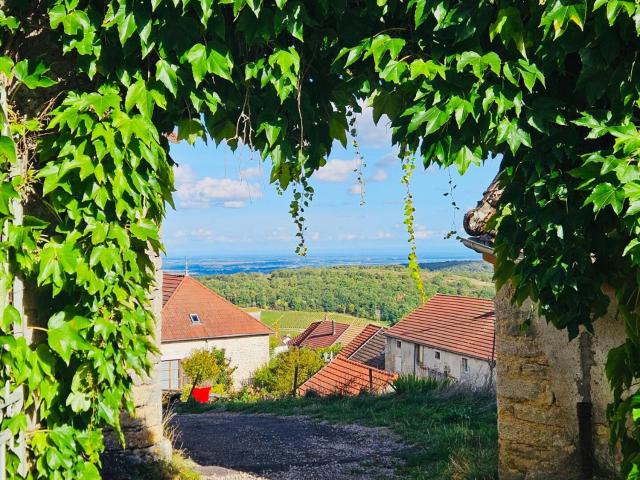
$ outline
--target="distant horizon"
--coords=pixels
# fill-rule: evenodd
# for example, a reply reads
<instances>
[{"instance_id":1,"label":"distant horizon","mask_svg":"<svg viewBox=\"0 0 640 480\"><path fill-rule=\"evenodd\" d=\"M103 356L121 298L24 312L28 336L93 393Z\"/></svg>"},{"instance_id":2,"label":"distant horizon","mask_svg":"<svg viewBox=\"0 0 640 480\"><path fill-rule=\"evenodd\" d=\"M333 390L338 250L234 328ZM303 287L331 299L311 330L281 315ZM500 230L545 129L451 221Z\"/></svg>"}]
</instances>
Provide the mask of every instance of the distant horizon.
<instances>
[{"instance_id":1,"label":"distant horizon","mask_svg":"<svg viewBox=\"0 0 640 480\"><path fill-rule=\"evenodd\" d=\"M404 265L408 263L407 255L395 254L366 253L362 252L356 254L352 253L319 254L302 257L291 254L268 254L263 252L258 254L243 253L243 254L163 257L163 270L170 272L183 272L187 263L189 273L196 275L221 275L241 273L260 273L267 274L277 270L283 270L303 268L320 268L342 266L381 266ZM465 262L482 261L479 255L470 252L466 255L454 254L433 254L418 258L419 263L423 264L428 263Z\"/></svg>"}]
</instances>

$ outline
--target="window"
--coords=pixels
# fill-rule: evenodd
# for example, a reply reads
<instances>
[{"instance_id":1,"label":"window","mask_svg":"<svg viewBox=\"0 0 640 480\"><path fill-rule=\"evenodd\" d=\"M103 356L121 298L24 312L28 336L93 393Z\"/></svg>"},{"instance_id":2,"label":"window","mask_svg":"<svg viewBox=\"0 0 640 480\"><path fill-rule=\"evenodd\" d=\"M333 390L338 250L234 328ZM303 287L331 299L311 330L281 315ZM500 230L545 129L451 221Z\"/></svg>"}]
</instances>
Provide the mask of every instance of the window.
<instances>
[{"instance_id":1,"label":"window","mask_svg":"<svg viewBox=\"0 0 640 480\"><path fill-rule=\"evenodd\" d=\"M199 317L198 314L194 313L190 313L192 314L189 314L190 319L193 324L200 324L201 322Z\"/></svg>"},{"instance_id":2,"label":"window","mask_svg":"<svg viewBox=\"0 0 640 480\"><path fill-rule=\"evenodd\" d=\"M397 348L401 348L402 343L400 343L402 342L398 340L396 343Z\"/></svg>"},{"instance_id":3,"label":"window","mask_svg":"<svg viewBox=\"0 0 640 480\"><path fill-rule=\"evenodd\" d=\"M441 356L439 351L435 351L435 358L436 360L440 360Z\"/></svg>"},{"instance_id":4,"label":"window","mask_svg":"<svg viewBox=\"0 0 640 480\"><path fill-rule=\"evenodd\" d=\"M468 373L469 372L468 359L464 358L462 358L462 370L464 373Z\"/></svg>"},{"instance_id":5,"label":"window","mask_svg":"<svg viewBox=\"0 0 640 480\"><path fill-rule=\"evenodd\" d=\"M161 388L164 390L179 390L181 386L180 377L180 371L179 360L167 360L161 362Z\"/></svg>"}]
</instances>

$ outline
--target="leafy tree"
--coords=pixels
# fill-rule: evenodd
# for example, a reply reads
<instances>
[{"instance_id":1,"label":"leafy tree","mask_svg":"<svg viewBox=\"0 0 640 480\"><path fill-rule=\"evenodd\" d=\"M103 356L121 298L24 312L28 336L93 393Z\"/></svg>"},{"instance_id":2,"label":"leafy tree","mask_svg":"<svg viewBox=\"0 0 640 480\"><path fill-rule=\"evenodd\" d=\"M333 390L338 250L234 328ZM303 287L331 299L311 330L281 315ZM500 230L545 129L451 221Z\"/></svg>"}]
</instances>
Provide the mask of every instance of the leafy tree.
<instances>
[{"instance_id":1,"label":"leafy tree","mask_svg":"<svg viewBox=\"0 0 640 480\"><path fill-rule=\"evenodd\" d=\"M96 0L4 0L0 2L0 224L0 299L3 365L0 381L24 386L27 406L40 425L27 436L32 478L96 478L103 424L119 428L118 411L130 407L131 373L148 371L153 323L147 296L155 277L148 253L161 250L158 232L166 201L171 203L172 171L166 135L177 129L177 137L193 143L198 138L248 145L272 161L271 179L280 190L292 186L291 214L303 240L306 208L313 194L307 178L325 163L334 141L346 144L362 100L370 100L376 121L386 114L400 152L407 191L405 217L409 238L413 238L410 178L418 156L426 165L456 166L461 172L491 154L502 154L501 184L506 188L496 223L497 280L513 282L516 302L531 296L549 322L574 336L604 312L610 300L601 287L611 285L629 338L609 353L607 372L615 398L610 408L612 439L623 443L624 473L636 477L640 468L640 336L637 294L640 271L640 201L638 107L640 102L638 60L640 4L629 0L548 0L544 2L477 0L272 0ZM12 289L38 305L28 324L21 304L7 302ZM27 414L1 424L17 434L27 429ZM15 455L8 454L9 477L21 476ZM14 334L28 327L40 329L32 342ZM419 281L414 249L410 249L410 274Z\"/></svg>"},{"instance_id":2,"label":"leafy tree","mask_svg":"<svg viewBox=\"0 0 640 480\"><path fill-rule=\"evenodd\" d=\"M230 366L230 361L226 358L224 349L219 349L215 348L209 349L204 348L195 350L189 354L186 358L181 361L181 365L184 373L191 381L191 391L198 385L207 384L213 386L218 385L222 385L225 391L231 390L233 384L232 373L236 369Z\"/></svg>"},{"instance_id":3,"label":"leafy tree","mask_svg":"<svg viewBox=\"0 0 640 480\"><path fill-rule=\"evenodd\" d=\"M298 369L297 385L298 387L325 365L323 355L326 350L313 350L305 348L293 348L282 353L271 359L269 363L255 372L252 381L253 385L268 395L278 397L289 395L293 392L295 373Z\"/></svg>"},{"instance_id":4,"label":"leafy tree","mask_svg":"<svg viewBox=\"0 0 640 480\"><path fill-rule=\"evenodd\" d=\"M215 275L202 277L203 283L234 303L242 306L281 310L295 310L339 312L345 311L356 316L373 319L377 318L395 323L421 303L420 295L415 289L406 268L401 266L373 267L352 266L347 267L312 268L277 270L268 275L258 274ZM476 262L473 268L457 266L431 271L430 267L436 269L437 264L427 264L421 273L426 294L429 298L436 293L463 295L490 298L495 294L490 267Z\"/></svg>"}]
</instances>

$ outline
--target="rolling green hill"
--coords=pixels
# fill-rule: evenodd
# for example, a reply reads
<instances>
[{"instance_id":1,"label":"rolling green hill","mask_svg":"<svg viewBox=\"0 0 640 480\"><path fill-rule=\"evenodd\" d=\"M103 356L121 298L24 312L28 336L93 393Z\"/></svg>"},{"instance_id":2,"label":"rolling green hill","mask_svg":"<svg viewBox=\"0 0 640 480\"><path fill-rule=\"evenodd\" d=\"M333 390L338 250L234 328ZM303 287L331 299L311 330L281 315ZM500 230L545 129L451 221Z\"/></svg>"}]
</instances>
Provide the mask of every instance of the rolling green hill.
<instances>
[{"instance_id":1,"label":"rolling green hill","mask_svg":"<svg viewBox=\"0 0 640 480\"><path fill-rule=\"evenodd\" d=\"M291 269L274 271L270 274L243 274L204 276L198 279L237 305L244 307L255 307L265 310L319 312L336 312L357 317L373 319L394 323L419 305L420 298L405 266L341 266L337 267ZM423 277L428 297L441 293L490 298L495 294L491 267L481 262L448 262L444 264L423 264ZM317 314L308 322L319 319ZM265 322L270 317L266 313Z\"/></svg>"}]
</instances>

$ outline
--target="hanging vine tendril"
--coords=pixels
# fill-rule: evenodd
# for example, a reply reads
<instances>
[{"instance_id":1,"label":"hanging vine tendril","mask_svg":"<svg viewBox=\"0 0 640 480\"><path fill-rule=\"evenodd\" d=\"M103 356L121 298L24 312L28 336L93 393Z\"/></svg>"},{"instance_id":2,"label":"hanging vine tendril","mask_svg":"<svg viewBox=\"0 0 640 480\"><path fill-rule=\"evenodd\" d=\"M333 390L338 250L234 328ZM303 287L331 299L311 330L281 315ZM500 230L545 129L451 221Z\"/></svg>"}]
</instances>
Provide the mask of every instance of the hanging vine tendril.
<instances>
[{"instance_id":1,"label":"hanging vine tendril","mask_svg":"<svg viewBox=\"0 0 640 480\"><path fill-rule=\"evenodd\" d=\"M408 235L408 241L410 245L410 252L408 255L408 267L411 277L414 281L420 295L421 301L426 301L426 293L417 257L417 249L415 235L414 220L415 208L413 202L413 198L410 187L413 173L415 169L415 157L406 151L401 153L400 157L403 174L400 181L406 189L404 207L404 223L406 227Z\"/></svg>"},{"instance_id":2,"label":"hanging vine tendril","mask_svg":"<svg viewBox=\"0 0 640 480\"><path fill-rule=\"evenodd\" d=\"M357 125L356 116L352 109L347 109L347 116L349 129L349 133L351 138L351 143L355 153L356 161L356 167L353 171L357 174L356 181L359 189L360 201L360 205L362 206L366 204L365 195L365 186L364 169L366 166L365 160L361 152L359 142L357 136Z\"/></svg>"},{"instance_id":3,"label":"hanging vine tendril","mask_svg":"<svg viewBox=\"0 0 640 480\"><path fill-rule=\"evenodd\" d=\"M444 193L443 196L449 197L452 210L452 220L451 227L450 231L445 234L445 239L449 239L457 234L457 217L456 212L460 209L456 201L454 196L454 192L457 186L453 181L450 169L447 169L449 179L448 181L449 191Z\"/></svg>"}]
</instances>

